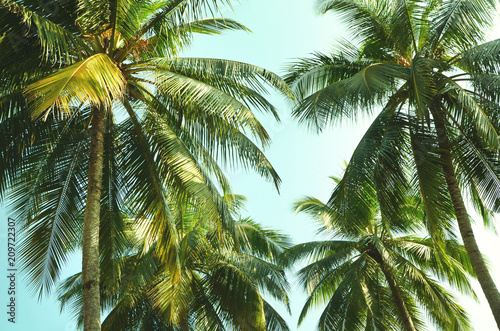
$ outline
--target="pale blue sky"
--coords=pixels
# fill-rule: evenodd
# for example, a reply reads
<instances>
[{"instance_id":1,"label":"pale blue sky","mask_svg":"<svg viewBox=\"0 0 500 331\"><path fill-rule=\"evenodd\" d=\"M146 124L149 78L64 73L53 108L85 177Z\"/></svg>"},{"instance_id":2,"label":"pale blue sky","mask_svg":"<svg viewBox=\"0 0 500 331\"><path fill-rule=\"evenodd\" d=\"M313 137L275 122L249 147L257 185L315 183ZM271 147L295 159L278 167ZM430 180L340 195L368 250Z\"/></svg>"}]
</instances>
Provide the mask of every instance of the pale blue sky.
<instances>
[{"instance_id":1,"label":"pale blue sky","mask_svg":"<svg viewBox=\"0 0 500 331\"><path fill-rule=\"evenodd\" d=\"M266 153L283 180L279 195L270 183L266 182L254 174L236 170L230 171L228 175L236 193L245 195L248 199L247 212L254 219L268 226L281 229L292 236L295 243L314 240L315 226L307 217L295 214L292 209L292 203L305 195L311 195L326 200L333 187L328 176L341 174L343 160L348 160L369 122L368 118L355 124L349 123L334 127L318 136L299 126L289 118L290 106L281 96L273 95L271 99L278 108L283 122L277 123L269 116L259 116L271 135L273 143ZM234 18L251 29L254 33L231 32L221 36L209 37L198 37L187 56L224 58L252 63L281 74L286 64L298 57L304 57L314 51L329 51L336 37L345 32L332 15L316 16L313 9L314 0L248 0L234 5L234 14L229 11L223 14L228 18ZM1 276L0 281L0 311L0 330L75 330L75 326L67 314L59 314L58 305L50 297L39 304L29 296L24 283L18 283L19 295L18 323L14 326L7 322L6 307L8 297L6 277ZM496 281L500 283L500 261L496 257L500 249L499 238L478 228L477 235L482 251L490 256ZM476 330L495 330L495 323L486 303L475 304L469 300L464 300L464 305L471 315ZM314 316L306 320L301 328L296 328L297 318L305 298L298 287L294 285L292 296L292 316L287 318L292 330L312 331L315 324ZM6 251L6 228L7 214L4 209L0 209L0 251ZM80 261L77 256L65 272L64 277L80 270ZM0 270L6 270L6 256L0 258ZM292 284L296 285L291 274Z\"/></svg>"}]
</instances>

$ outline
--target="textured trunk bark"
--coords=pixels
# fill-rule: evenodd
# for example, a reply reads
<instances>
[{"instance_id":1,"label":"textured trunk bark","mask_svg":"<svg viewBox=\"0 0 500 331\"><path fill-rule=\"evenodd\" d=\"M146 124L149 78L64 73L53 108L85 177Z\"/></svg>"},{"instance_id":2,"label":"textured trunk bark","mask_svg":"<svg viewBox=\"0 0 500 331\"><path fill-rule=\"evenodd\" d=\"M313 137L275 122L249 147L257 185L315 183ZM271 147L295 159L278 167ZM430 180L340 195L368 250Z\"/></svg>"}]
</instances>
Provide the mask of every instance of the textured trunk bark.
<instances>
[{"instance_id":1,"label":"textured trunk bark","mask_svg":"<svg viewBox=\"0 0 500 331\"><path fill-rule=\"evenodd\" d=\"M477 244L469 218L457 180L450 153L451 149L444 122L436 112L433 112L434 119L438 136L438 140L442 165L448 188L454 208L456 218L463 242L471 262L474 271L491 309L500 331L500 294L490 274Z\"/></svg>"},{"instance_id":2,"label":"textured trunk bark","mask_svg":"<svg viewBox=\"0 0 500 331\"><path fill-rule=\"evenodd\" d=\"M390 268L384 260L381 254L378 251L374 250L368 254L379 264L382 271L389 286L395 303L401 318L403 322L404 327L406 331L417 331L414 325L411 317L408 311L399 287Z\"/></svg>"},{"instance_id":3,"label":"textured trunk bark","mask_svg":"<svg viewBox=\"0 0 500 331\"><path fill-rule=\"evenodd\" d=\"M184 316L181 318L180 325L180 330L183 331L189 331L189 323L187 317L188 316Z\"/></svg>"},{"instance_id":4,"label":"textured trunk bark","mask_svg":"<svg viewBox=\"0 0 500 331\"><path fill-rule=\"evenodd\" d=\"M83 309L84 331L97 331L101 329L100 318L100 300L99 279L100 275L99 260L99 252L100 202L102 181L103 165L104 134L105 120L105 113L104 109L94 109L92 121L90 147L88 184L86 206L84 220L82 258Z\"/></svg>"}]
</instances>

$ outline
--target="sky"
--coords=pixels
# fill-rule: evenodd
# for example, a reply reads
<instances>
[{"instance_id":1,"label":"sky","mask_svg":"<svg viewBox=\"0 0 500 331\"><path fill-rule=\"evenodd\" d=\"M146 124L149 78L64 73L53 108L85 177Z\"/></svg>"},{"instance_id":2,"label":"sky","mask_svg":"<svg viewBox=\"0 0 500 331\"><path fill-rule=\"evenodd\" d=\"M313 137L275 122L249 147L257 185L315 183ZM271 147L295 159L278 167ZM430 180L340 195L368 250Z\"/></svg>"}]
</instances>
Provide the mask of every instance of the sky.
<instances>
[{"instance_id":1,"label":"sky","mask_svg":"<svg viewBox=\"0 0 500 331\"><path fill-rule=\"evenodd\" d=\"M326 201L334 187L328 176L341 175L344 161L348 160L370 122L370 118L361 119L355 123L346 122L332 127L318 135L300 126L289 117L291 104L279 95L273 94L269 98L278 109L281 119L279 123L267 115L257 115L272 137L272 145L266 151L267 156L282 178L283 182L278 193L272 184L252 173L236 169L227 172L235 193L247 196L247 215L266 226L281 230L290 235L295 243L314 240L316 227L310 219L303 215L295 215L292 204L307 194ZM249 0L233 4L234 12L228 10L223 12L225 17L235 19L251 29L251 33L237 31L218 36L198 36L186 56L222 58L247 62L283 74L287 65L296 58L305 57L315 51L327 52L332 49L335 39L347 33L349 28L340 26L337 19L331 14L320 16L314 12L314 0ZM7 270L7 218L11 215L3 205L0 209L0 252L5 252L4 257L0 257L0 304L0 330L76 330L75 325L67 311L60 314L58 305L53 295L38 302L28 291L27 286L18 273L16 325L7 322L8 287ZM476 303L467 298L460 298L462 304L470 314L475 330L496 330L496 325L477 283L475 288L482 302ZM495 234L483 230L479 220L475 231L481 251L489 258L494 279L500 285L500 259L495 258L500 250L500 242ZM318 313L313 314L297 327L297 319L306 297L294 280L293 274L289 274L292 285L292 316L286 317L292 330L313 330ZM61 277L66 277L80 270L81 262L79 255L74 255ZM500 35L499 31L495 31L494 36ZM278 309L285 315L284 309Z\"/></svg>"}]
</instances>

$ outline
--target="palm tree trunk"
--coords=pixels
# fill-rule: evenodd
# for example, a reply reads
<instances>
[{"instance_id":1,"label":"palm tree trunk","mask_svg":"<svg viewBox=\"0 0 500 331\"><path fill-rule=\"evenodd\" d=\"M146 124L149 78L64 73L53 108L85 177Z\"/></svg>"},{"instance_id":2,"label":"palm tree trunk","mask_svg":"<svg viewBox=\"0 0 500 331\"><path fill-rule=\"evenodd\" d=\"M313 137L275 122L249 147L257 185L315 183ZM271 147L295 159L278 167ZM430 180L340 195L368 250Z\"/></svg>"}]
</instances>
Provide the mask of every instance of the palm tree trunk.
<instances>
[{"instance_id":1,"label":"palm tree trunk","mask_svg":"<svg viewBox=\"0 0 500 331\"><path fill-rule=\"evenodd\" d=\"M381 254L377 250L373 249L369 254L380 266L381 269L390 288L394 301L404 325L406 331L417 331L414 325L403 298L399 287L395 279L391 269L387 264Z\"/></svg>"},{"instance_id":2,"label":"palm tree trunk","mask_svg":"<svg viewBox=\"0 0 500 331\"><path fill-rule=\"evenodd\" d=\"M88 184L86 205L84 221L82 256L83 309L84 331L97 331L101 329L100 320L100 301L99 278L100 274L99 265L99 251L100 203L103 168L104 132L105 120L105 110L95 108L93 114L91 132L89 164Z\"/></svg>"},{"instance_id":3,"label":"palm tree trunk","mask_svg":"<svg viewBox=\"0 0 500 331\"><path fill-rule=\"evenodd\" d=\"M188 319L186 315L185 315L181 317L180 326L180 330L183 331L189 331L189 324Z\"/></svg>"},{"instance_id":4,"label":"palm tree trunk","mask_svg":"<svg viewBox=\"0 0 500 331\"><path fill-rule=\"evenodd\" d=\"M444 122L437 112L433 112L434 119L438 136L438 140L442 165L443 170L453 205L458 225L465 248L468 254L474 271L491 309L500 331L500 294L490 274L477 244L470 221L457 180L453 165L450 151L451 149Z\"/></svg>"}]
</instances>

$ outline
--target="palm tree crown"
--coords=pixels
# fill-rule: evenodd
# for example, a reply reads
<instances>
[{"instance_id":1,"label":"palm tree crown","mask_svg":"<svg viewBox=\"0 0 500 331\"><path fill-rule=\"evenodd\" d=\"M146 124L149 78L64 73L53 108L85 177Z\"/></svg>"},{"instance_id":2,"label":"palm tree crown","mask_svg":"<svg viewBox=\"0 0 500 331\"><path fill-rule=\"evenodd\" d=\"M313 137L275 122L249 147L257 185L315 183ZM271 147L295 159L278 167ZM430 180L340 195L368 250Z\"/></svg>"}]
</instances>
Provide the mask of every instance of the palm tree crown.
<instances>
[{"instance_id":1,"label":"palm tree crown","mask_svg":"<svg viewBox=\"0 0 500 331\"><path fill-rule=\"evenodd\" d=\"M320 224L322 231L332 239L298 244L285 251L281 258L283 263L288 266L307 258L310 263L298 272L299 280L309 295L299 318L300 324L314 306L324 306L318 325L318 330L416 330L425 329L424 310L432 323L441 330L471 330L467 315L448 291L439 284L438 279L449 282L464 293L474 294L468 279L473 273L465 248L454 239L446 239L438 247L431 238L420 238L412 233L425 229L421 218L424 214L420 208L407 205L405 218L387 224L381 216L375 190L365 190L364 198L372 213L359 213L357 222L343 215L342 211L333 209L317 199L309 197L296 204L297 212L305 212ZM353 211L360 206L352 205Z\"/></svg>"},{"instance_id":2,"label":"palm tree crown","mask_svg":"<svg viewBox=\"0 0 500 331\"><path fill-rule=\"evenodd\" d=\"M129 251L126 255L115 258L120 270L118 276L109 269L101 268L101 277L103 285L101 289L102 309L111 311L103 322L103 330L225 330L229 329L254 330L289 330L285 321L263 297L264 292L288 307L288 294L289 286L283 271L274 264L282 250L290 246L289 239L281 233L264 228L250 219L239 217L244 198L240 196L229 195L221 197L236 220L232 225L234 232L225 231L220 233L217 224L204 222L205 212L192 204L174 208L179 233L180 261L176 268L164 265L155 253L156 241L149 247L144 245L146 232L142 230L149 221L135 221L127 224ZM82 287L81 272L66 279L59 288L61 306L71 306L81 325L82 321Z\"/></svg>"}]
</instances>

